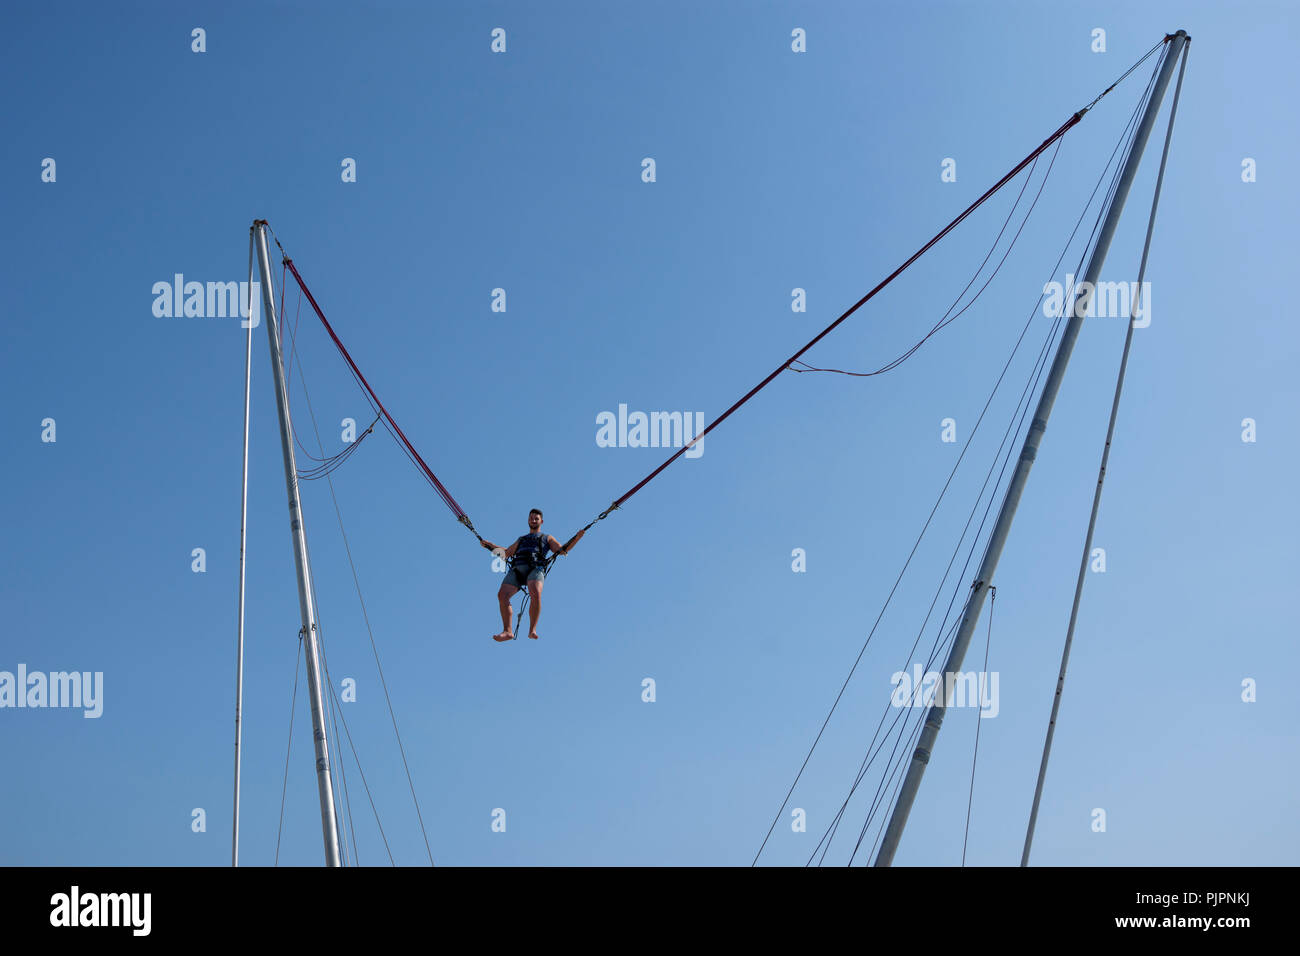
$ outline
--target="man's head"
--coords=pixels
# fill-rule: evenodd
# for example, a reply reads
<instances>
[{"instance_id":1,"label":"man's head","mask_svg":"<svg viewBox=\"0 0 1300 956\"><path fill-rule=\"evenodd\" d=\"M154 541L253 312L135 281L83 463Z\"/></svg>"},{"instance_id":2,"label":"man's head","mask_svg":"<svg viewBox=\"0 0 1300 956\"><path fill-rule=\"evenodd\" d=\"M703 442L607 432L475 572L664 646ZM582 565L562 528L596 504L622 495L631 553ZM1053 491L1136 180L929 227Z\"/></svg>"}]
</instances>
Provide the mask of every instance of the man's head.
<instances>
[{"instance_id":1,"label":"man's head","mask_svg":"<svg viewBox=\"0 0 1300 956\"><path fill-rule=\"evenodd\" d=\"M540 528L543 520L543 515L541 510L535 508L530 510L528 518L528 523L530 530L534 532Z\"/></svg>"}]
</instances>

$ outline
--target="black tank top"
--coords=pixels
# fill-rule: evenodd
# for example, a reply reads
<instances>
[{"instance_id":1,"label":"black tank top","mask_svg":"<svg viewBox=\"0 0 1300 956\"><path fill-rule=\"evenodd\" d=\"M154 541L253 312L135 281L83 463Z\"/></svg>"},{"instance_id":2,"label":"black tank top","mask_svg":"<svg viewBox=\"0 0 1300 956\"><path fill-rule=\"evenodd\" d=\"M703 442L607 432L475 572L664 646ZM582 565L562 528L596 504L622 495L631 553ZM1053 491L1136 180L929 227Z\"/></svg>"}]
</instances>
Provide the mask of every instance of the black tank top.
<instances>
[{"instance_id":1,"label":"black tank top","mask_svg":"<svg viewBox=\"0 0 1300 956\"><path fill-rule=\"evenodd\" d=\"M544 563L549 546L547 539L548 535L530 532L516 540L515 561L535 565Z\"/></svg>"}]
</instances>

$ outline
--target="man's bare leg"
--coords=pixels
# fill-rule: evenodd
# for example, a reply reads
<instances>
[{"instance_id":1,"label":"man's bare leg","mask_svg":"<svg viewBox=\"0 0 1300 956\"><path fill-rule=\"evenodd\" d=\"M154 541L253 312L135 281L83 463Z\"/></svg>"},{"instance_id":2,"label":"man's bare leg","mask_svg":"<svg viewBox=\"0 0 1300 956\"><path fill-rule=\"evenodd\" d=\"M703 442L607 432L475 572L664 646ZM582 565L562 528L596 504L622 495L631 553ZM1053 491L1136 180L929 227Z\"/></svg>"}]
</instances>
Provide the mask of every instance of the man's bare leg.
<instances>
[{"instance_id":1,"label":"man's bare leg","mask_svg":"<svg viewBox=\"0 0 1300 956\"><path fill-rule=\"evenodd\" d=\"M503 626L502 631L492 637L495 641L502 642L514 639L514 635L511 627L512 619L512 613L511 600L513 596L519 589L503 582L498 592L499 605Z\"/></svg>"},{"instance_id":2,"label":"man's bare leg","mask_svg":"<svg viewBox=\"0 0 1300 956\"><path fill-rule=\"evenodd\" d=\"M540 613L540 598L542 590L543 580L528 581L528 586L530 601L529 611L530 623L529 639L538 639L537 624Z\"/></svg>"}]
</instances>

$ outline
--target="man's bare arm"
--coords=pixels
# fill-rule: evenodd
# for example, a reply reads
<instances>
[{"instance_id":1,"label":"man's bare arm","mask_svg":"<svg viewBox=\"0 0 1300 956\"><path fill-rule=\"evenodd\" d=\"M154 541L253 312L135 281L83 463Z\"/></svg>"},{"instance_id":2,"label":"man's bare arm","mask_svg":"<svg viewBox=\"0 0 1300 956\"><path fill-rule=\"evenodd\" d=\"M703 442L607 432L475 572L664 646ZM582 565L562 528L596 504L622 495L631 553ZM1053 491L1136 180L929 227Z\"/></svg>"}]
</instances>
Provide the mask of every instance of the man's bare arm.
<instances>
[{"instance_id":1,"label":"man's bare arm","mask_svg":"<svg viewBox=\"0 0 1300 956\"><path fill-rule=\"evenodd\" d=\"M494 553L501 552L504 558L509 559L513 557L516 551L518 542L513 543L507 548L503 550L489 541L484 540L481 545Z\"/></svg>"},{"instance_id":2,"label":"man's bare arm","mask_svg":"<svg viewBox=\"0 0 1300 956\"><path fill-rule=\"evenodd\" d=\"M554 537L549 537L548 543L550 548L558 554L564 555L569 553L562 544L557 541ZM576 534L569 544L569 550L581 539L585 531Z\"/></svg>"}]
</instances>

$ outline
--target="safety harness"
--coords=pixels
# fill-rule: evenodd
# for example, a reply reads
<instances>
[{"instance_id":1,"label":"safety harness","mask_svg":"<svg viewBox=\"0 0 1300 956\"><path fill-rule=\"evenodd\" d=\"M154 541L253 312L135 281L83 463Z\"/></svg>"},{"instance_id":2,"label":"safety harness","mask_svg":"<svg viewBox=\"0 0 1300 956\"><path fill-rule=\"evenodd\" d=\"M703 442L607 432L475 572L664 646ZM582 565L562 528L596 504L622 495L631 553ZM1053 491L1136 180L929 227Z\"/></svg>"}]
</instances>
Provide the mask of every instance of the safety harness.
<instances>
[{"instance_id":1,"label":"safety harness","mask_svg":"<svg viewBox=\"0 0 1300 956\"><path fill-rule=\"evenodd\" d=\"M544 574L548 571L554 558L547 559L546 552L550 549L547 540L549 536L540 532L531 532L518 539L514 556L510 559L509 566L512 570L517 567L530 572L536 568L541 568Z\"/></svg>"}]
</instances>

